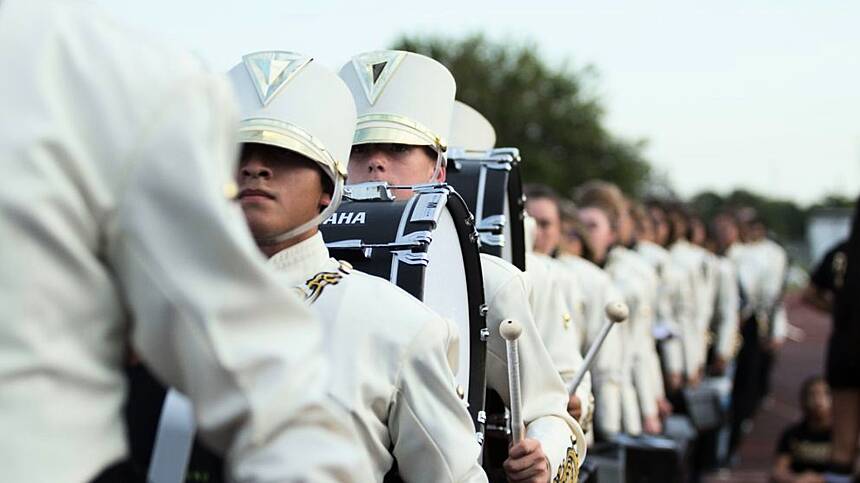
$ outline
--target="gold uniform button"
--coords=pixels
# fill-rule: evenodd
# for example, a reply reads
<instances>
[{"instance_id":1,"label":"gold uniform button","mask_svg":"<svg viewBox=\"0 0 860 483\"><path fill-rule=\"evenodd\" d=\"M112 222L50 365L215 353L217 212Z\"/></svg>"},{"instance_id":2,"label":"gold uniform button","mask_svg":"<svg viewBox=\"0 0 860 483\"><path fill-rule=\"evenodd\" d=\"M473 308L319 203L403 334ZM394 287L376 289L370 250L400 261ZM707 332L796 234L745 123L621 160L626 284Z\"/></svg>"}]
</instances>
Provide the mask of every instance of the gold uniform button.
<instances>
[{"instance_id":1,"label":"gold uniform button","mask_svg":"<svg viewBox=\"0 0 860 483\"><path fill-rule=\"evenodd\" d=\"M458 396L461 400L465 398L465 391L462 385L457 385L456 390Z\"/></svg>"},{"instance_id":2,"label":"gold uniform button","mask_svg":"<svg viewBox=\"0 0 860 483\"><path fill-rule=\"evenodd\" d=\"M569 313L565 313L562 318L563 320L564 328L567 329L570 327L571 323L571 317Z\"/></svg>"},{"instance_id":3,"label":"gold uniform button","mask_svg":"<svg viewBox=\"0 0 860 483\"><path fill-rule=\"evenodd\" d=\"M236 198L239 192L238 187L236 183L231 181L224 184L222 190L223 188L223 194L226 198L231 200Z\"/></svg>"}]
</instances>

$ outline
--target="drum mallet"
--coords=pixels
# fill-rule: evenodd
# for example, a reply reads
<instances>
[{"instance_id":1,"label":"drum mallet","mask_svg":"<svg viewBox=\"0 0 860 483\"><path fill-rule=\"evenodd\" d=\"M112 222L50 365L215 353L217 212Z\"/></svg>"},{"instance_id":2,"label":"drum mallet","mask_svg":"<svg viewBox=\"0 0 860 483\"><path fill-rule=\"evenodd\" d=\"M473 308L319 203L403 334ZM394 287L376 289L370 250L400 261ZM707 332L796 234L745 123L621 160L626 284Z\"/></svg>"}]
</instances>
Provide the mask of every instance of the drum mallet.
<instances>
[{"instance_id":1,"label":"drum mallet","mask_svg":"<svg viewBox=\"0 0 860 483\"><path fill-rule=\"evenodd\" d=\"M518 346L518 338L521 336L522 328L519 322L509 319L501 321L499 332L506 342L506 348L508 372L508 378L510 393L510 406L511 418L512 442L515 445L523 440L525 431L521 407L521 392L520 369Z\"/></svg>"},{"instance_id":2,"label":"drum mallet","mask_svg":"<svg viewBox=\"0 0 860 483\"><path fill-rule=\"evenodd\" d=\"M629 316L629 310L626 304L619 302L614 302L606 304L605 311L607 317L596 338L588 350L579 369L566 387L568 394L573 394L583 379L593 363L597 353L614 325L625 321Z\"/></svg>"}]
</instances>

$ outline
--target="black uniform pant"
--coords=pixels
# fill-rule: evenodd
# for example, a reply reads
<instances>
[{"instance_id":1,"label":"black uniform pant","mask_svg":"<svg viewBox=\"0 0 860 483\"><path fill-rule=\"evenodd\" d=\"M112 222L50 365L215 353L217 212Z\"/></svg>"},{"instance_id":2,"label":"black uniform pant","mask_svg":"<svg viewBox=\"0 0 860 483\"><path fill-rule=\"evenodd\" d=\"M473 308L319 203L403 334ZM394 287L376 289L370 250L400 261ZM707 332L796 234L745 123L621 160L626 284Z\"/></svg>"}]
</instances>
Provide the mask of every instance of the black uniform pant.
<instances>
[{"instance_id":1,"label":"black uniform pant","mask_svg":"<svg viewBox=\"0 0 860 483\"><path fill-rule=\"evenodd\" d=\"M744 422L752 418L757 410L760 402L765 393L763 386L766 372L769 371L769 359L761 344L758 324L755 318L744 320L741 327L742 345L736 359L736 371L734 376L732 396L730 411L731 423L731 431L729 449L729 455L734 454L742 439Z\"/></svg>"}]
</instances>

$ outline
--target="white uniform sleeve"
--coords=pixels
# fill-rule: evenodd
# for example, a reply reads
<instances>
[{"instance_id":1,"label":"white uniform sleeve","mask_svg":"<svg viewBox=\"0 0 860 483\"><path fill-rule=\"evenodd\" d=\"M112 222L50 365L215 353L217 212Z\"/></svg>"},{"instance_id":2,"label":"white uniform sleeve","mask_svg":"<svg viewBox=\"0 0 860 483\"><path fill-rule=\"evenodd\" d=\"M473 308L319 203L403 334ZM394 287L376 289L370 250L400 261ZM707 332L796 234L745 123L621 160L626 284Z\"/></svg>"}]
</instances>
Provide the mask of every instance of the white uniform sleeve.
<instances>
[{"instance_id":1,"label":"white uniform sleeve","mask_svg":"<svg viewBox=\"0 0 860 483\"><path fill-rule=\"evenodd\" d=\"M613 436L622 430L622 386L631 386L630 373L625 373L622 362L623 346L623 337L627 322L619 326L617 324L609 333L596 357L592 370L592 386L595 397L594 422L596 432L607 437ZM596 291L594 299L586 301L586 307L589 317L587 341L589 345L593 342L606 318L605 311L606 304L612 301L622 301L623 299L607 277L603 279Z\"/></svg>"},{"instance_id":2,"label":"white uniform sleeve","mask_svg":"<svg viewBox=\"0 0 860 483\"><path fill-rule=\"evenodd\" d=\"M572 447L574 434L583 434L580 426L567 412L567 395L561 378L555 369L537 330L529 305L525 275L514 267L500 268L504 261L488 256L482 256L482 264L485 281L485 298L488 305L487 325L491 334L487 349L487 385L498 392L506 406L510 408L505 342L499 334L500 321L508 318L518 320L523 327L522 336L518 339L522 385L522 410L527 437L539 440L548 459L554 474L568 462L568 449ZM584 450L579 456L581 462L585 460Z\"/></svg>"},{"instance_id":3,"label":"white uniform sleeve","mask_svg":"<svg viewBox=\"0 0 860 483\"><path fill-rule=\"evenodd\" d=\"M403 364L399 378L398 393L389 418L389 430L399 471L405 481L433 483L442 482L481 482L488 480L478 461L480 450L473 425L464 403L454 391L454 375L446 357L448 340L456 336L456 330L446 320L430 320L405 352L409 357Z\"/></svg>"},{"instance_id":4,"label":"white uniform sleeve","mask_svg":"<svg viewBox=\"0 0 860 483\"><path fill-rule=\"evenodd\" d=\"M776 305L771 322L772 326L770 335L774 339L784 339L787 332L788 321L784 305L781 299L782 295L784 282L788 268L788 258L784 249L774 242L768 240L769 245L772 253L771 258L771 272L765 275L762 281L766 298L765 302L767 307Z\"/></svg>"},{"instance_id":5,"label":"white uniform sleeve","mask_svg":"<svg viewBox=\"0 0 860 483\"><path fill-rule=\"evenodd\" d=\"M663 323L667 325L674 335L664 340L661 346L663 358L668 374L682 374L684 366L681 338L683 332L681 327L680 318L684 312L678 310L678 301L683 295L683 280L680 272L673 264L671 260L667 260L663 265L660 307L657 311Z\"/></svg>"},{"instance_id":6,"label":"white uniform sleeve","mask_svg":"<svg viewBox=\"0 0 860 483\"><path fill-rule=\"evenodd\" d=\"M633 343L635 352L633 369L634 379L634 385L636 389L639 401L642 417L656 417L658 413L657 400L652 362L650 360L654 342L650 332L651 325L650 321L653 313L646 301L640 299L633 317Z\"/></svg>"},{"instance_id":7,"label":"white uniform sleeve","mask_svg":"<svg viewBox=\"0 0 860 483\"><path fill-rule=\"evenodd\" d=\"M106 245L134 317L132 346L161 379L191 397L202 436L218 451L228 451L228 466L238 481L366 481L366 463L359 460L351 430L340 422L344 418L323 402L324 375L319 330L308 310L269 275L246 229L238 208L225 200L224 187L234 163L232 108L226 85L203 74L187 78L153 112L125 162L125 170L116 188L120 200L116 212L109 214Z\"/></svg>"},{"instance_id":8,"label":"white uniform sleeve","mask_svg":"<svg viewBox=\"0 0 860 483\"><path fill-rule=\"evenodd\" d=\"M702 343L700 335L699 324L697 320L698 304L695 275L687 269L684 274L686 283L682 284L683 291L676 302L676 310L682 314L680 326L681 330L681 339L684 361L685 376L690 377L695 375L700 366L700 356Z\"/></svg>"},{"instance_id":9,"label":"white uniform sleeve","mask_svg":"<svg viewBox=\"0 0 860 483\"><path fill-rule=\"evenodd\" d=\"M739 296L738 279L733 264L730 260L724 258L719 261L719 284L717 300L716 338L715 345L716 351L724 360L731 360L734 356L735 346L738 334L740 302Z\"/></svg>"},{"instance_id":10,"label":"white uniform sleeve","mask_svg":"<svg viewBox=\"0 0 860 483\"><path fill-rule=\"evenodd\" d=\"M574 274L567 273L567 269L553 261L529 258L526 275L528 280L529 299L537 329L557 371L566 385L571 380L584 362L580 350L585 323L581 297ZM584 430L589 431L586 423L591 421L592 415L591 377L587 372L586 376L575 392L581 403L581 415L579 421ZM537 271L538 267L545 269Z\"/></svg>"}]
</instances>

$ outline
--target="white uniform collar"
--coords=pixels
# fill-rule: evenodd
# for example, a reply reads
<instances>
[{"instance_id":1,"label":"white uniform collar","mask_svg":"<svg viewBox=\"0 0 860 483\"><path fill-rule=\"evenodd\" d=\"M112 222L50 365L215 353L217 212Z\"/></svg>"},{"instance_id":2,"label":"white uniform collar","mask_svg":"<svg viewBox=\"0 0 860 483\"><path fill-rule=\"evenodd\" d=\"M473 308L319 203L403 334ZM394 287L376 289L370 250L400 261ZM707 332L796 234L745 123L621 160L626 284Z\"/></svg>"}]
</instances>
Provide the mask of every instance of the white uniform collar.
<instances>
[{"instance_id":1,"label":"white uniform collar","mask_svg":"<svg viewBox=\"0 0 860 483\"><path fill-rule=\"evenodd\" d=\"M322 237L321 233L318 232L311 237L273 255L268 261L269 265L273 267L279 272L279 276L291 285L301 285L316 274L323 270L326 264L330 259L329 254Z\"/></svg>"}]
</instances>

